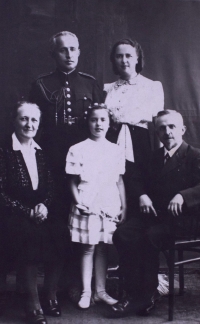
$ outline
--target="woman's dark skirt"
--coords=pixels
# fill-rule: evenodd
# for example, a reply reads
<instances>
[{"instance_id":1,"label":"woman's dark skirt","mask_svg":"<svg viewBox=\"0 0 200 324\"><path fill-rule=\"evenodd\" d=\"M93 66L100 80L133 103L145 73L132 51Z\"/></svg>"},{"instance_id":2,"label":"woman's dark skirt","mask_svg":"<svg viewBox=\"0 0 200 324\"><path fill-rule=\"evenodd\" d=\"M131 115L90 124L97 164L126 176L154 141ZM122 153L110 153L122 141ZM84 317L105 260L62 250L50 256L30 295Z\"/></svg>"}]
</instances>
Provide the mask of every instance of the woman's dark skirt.
<instances>
[{"instance_id":1,"label":"woman's dark skirt","mask_svg":"<svg viewBox=\"0 0 200 324\"><path fill-rule=\"evenodd\" d=\"M70 253L70 237L67 225L61 218L57 219L49 216L49 218L42 223L38 225L33 221L22 216L17 215L13 215L7 218L7 224L6 229L8 236L5 245L7 245L8 252L10 255L11 259L16 259L26 263L53 262L59 262L69 257Z\"/></svg>"}]
</instances>

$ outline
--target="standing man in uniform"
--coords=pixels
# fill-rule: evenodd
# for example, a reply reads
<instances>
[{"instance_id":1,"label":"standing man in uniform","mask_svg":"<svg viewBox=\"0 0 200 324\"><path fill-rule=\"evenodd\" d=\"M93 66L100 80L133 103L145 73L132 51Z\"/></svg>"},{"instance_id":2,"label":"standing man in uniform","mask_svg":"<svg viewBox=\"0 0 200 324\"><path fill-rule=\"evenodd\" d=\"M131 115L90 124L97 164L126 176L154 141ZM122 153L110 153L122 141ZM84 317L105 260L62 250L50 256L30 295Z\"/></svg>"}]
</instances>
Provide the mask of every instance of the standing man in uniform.
<instances>
[{"instance_id":1,"label":"standing man in uniform","mask_svg":"<svg viewBox=\"0 0 200 324\"><path fill-rule=\"evenodd\" d=\"M67 31L56 33L50 40L50 53L56 64L56 71L39 76L32 86L29 98L30 101L39 105L42 111L42 128L40 137L38 140L40 144L49 156L56 182L60 205L64 211L63 207L69 205L69 203L66 204L66 190L64 189L65 183L65 163L66 157L69 147L87 138L87 131L84 125L84 116L89 105L95 102L103 102L103 92L99 87L94 77L82 72L76 70L80 53L79 42L75 34Z\"/></svg>"}]
</instances>

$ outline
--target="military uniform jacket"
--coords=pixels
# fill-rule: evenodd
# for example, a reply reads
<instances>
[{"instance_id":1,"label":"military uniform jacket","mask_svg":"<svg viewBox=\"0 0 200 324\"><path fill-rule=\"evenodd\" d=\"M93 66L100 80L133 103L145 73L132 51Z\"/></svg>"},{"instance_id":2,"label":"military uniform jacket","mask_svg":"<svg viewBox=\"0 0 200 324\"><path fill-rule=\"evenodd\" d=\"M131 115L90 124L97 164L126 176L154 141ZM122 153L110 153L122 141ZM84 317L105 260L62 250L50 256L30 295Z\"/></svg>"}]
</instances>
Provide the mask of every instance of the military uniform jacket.
<instances>
[{"instance_id":1,"label":"military uniform jacket","mask_svg":"<svg viewBox=\"0 0 200 324\"><path fill-rule=\"evenodd\" d=\"M42 111L42 133L38 141L44 150L45 149L49 155L50 154L55 163L59 164L58 160L62 160L63 167L65 159L69 147L87 138L88 134L84 125L84 119L88 106L95 102L103 102L103 93L99 87L95 78L87 74L75 70L68 74L57 70L51 73L40 76L32 85L29 97L30 101L39 105Z\"/></svg>"},{"instance_id":2,"label":"military uniform jacket","mask_svg":"<svg viewBox=\"0 0 200 324\"><path fill-rule=\"evenodd\" d=\"M147 194L151 199L157 211L167 211L167 208L170 201L175 195L179 193L183 196L184 202L184 210L191 210L192 208L196 209L200 204L200 150L193 147L184 142L183 142L175 153L165 165L164 162L164 148L161 148L153 153L149 169L149 176L144 186L144 182L139 185L137 181L135 182L134 187L137 186L135 189L139 198L142 194Z\"/></svg>"}]
</instances>

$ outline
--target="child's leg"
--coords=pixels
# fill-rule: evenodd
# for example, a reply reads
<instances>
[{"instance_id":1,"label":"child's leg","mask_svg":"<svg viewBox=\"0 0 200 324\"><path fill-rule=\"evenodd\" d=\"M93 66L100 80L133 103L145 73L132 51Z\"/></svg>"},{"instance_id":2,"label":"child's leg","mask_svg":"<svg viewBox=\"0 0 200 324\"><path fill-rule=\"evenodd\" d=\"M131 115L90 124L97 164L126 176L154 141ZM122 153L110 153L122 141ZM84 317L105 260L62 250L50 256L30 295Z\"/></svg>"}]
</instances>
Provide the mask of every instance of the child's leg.
<instances>
[{"instance_id":1,"label":"child's leg","mask_svg":"<svg viewBox=\"0 0 200 324\"><path fill-rule=\"evenodd\" d=\"M105 289L106 283L107 263L107 244L101 243L100 243L96 246L95 263L95 291L94 300L97 302L102 301L110 305L117 303L117 300L112 298L112 297L107 294Z\"/></svg>"},{"instance_id":2,"label":"child's leg","mask_svg":"<svg viewBox=\"0 0 200 324\"><path fill-rule=\"evenodd\" d=\"M95 249L95 245L83 244L82 250L81 267L82 279L83 291L90 291L91 293L91 285L93 266L93 257Z\"/></svg>"},{"instance_id":3,"label":"child's leg","mask_svg":"<svg viewBox=\"0 0 200 324\"><path fill-rule=\"evenodd\" d=\"M106 280L107 266L107 245L102 242L103 243L99 243L96 247L95 256L95 290L96 292L105 291Z\"/></svg>"},{"instance_id":4,"label":"child's leg","mask_svg":"<svg viewBox=\"0 0 200 324\"><path fill-rule=\"evenodd\" d=\"M87 308L90 306L91 292L92 270L93 272L93 257L95 249L95 245L83 244L82 247L81 269L82 281L83 289L82 293L81 298L78 304L80 308Z\"/></svg>"}]
</instances>

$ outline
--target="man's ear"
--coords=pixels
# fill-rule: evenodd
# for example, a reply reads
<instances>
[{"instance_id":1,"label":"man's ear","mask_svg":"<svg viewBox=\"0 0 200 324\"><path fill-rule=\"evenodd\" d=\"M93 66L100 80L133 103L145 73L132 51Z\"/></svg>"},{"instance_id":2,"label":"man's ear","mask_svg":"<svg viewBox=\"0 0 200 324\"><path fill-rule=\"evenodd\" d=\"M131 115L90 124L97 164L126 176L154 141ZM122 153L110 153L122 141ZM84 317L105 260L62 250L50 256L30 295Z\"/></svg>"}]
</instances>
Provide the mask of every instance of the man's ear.
<instances>
[{"instance_id":1,"label":"man's ear","mask_svg":"<svg viewBox=\"0 0 200 324\"><path fill-rule=\"evenodd\" d=\"M184 135L187 129L188 128L184 125L183 124L182 131L182 135Z\"/></svg>"}]
</instances>

